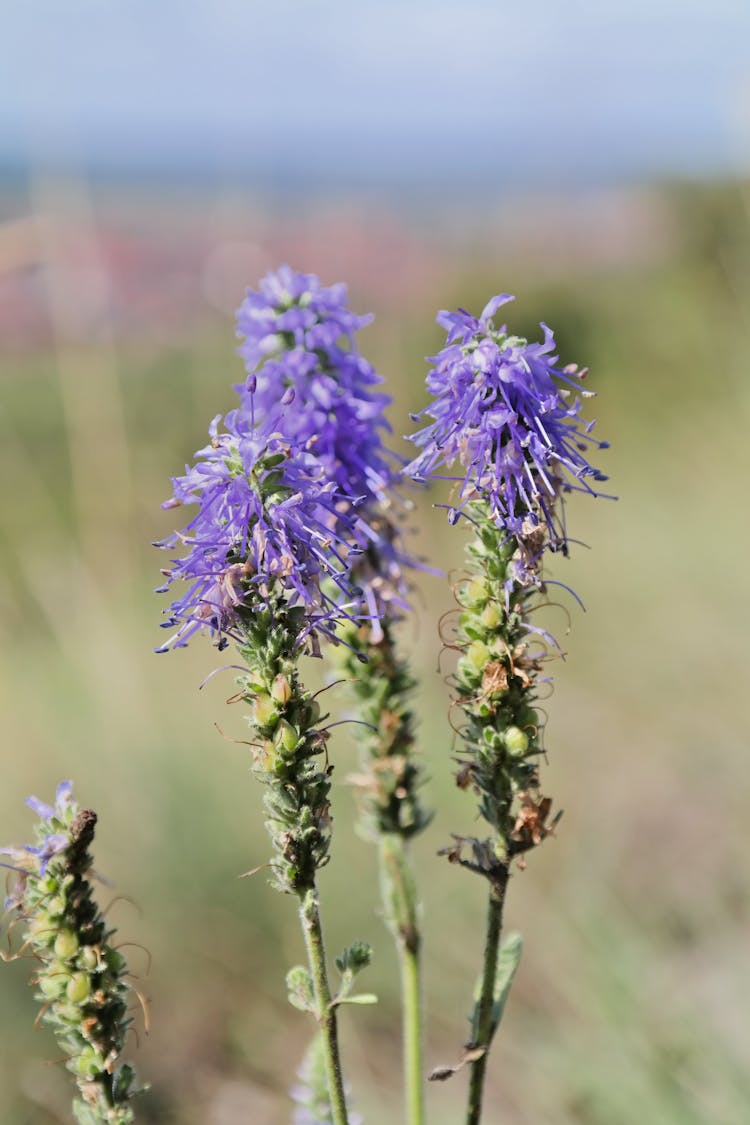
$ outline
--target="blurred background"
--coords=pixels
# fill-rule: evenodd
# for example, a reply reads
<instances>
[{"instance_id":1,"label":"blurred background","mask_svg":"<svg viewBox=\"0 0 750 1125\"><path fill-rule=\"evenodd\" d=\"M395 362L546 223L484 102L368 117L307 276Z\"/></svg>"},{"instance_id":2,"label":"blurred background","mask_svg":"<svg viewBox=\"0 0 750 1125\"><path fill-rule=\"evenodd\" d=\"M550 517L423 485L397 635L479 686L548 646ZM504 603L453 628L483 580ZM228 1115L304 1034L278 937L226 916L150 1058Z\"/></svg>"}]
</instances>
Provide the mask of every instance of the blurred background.
<instances>
[{"instance_id":1,"label":"blurred background","mask_svg":"<svg viewBox=\"0 0 750 1125\"><path fill-rule=\"evenodd\" d=\"M377 314L360 345L388 381L396 448L424 398L425 357L442 343L434 312L461 304L477 314L494 292L515 292L511 329L537 338L541 318L556 329L562 360L590 366L600 433L614 446L601 460L621 501L571 502L571 533L591 546L556 564L555 577L575 587L587 605L549 611L567 658L556 665L543 786L567 812L557 834L513 878L506 923L525 934L525 952L491 1064L487 1119L522 1125L745 1125L750 1101L747 701L747 513L750 309L750 10L743 0L588 0L497 5L485 0L202 2L13 1L4 8L3 95L0 107L0 472L2 842L29 839L28 793L49 799L63 777L101 817L95 853L111 912L150 1007L150 1036L137 1016L132 1057L153 1088L140 1104L140 1120L195 1125L277 1125L291 1116L285 1091L312 1027L284 1001L284 969L303 956L292 903L242 872L265 861L268 848L246 750L220 736L243 737L230 672L197 689L219 660L206 641L160 657L159 555L149 545L174 527L159 505L242 375L232 320L245 288L281 261L349 286L354 308ZM484 885L435 856L452 832L472 832L473 801L456 790L436 620L453 604L447 580L424 579L404 638L420 675L421 740L436 819L415 847L425 905L428 1065L452 1063L463 1042L483 927ZM354 743L337 730L334 854L321 882L331 952L358 936L376 947L366 983L381 1003L343 1014L346 1061L357 1105L372 1125L401 1120L395 954L373 902L374 851L352 835ZM0 1120L6 1125L46 1125L69 1120L69 1081L49 1033L36 1031L27 960L0 971ZM461 564L463 536L432 509L432 495L415 512L421 549L446 570ZM466 1075L428 1090L432 1125L461 1121Z\"/></svg>"}]
</instances>

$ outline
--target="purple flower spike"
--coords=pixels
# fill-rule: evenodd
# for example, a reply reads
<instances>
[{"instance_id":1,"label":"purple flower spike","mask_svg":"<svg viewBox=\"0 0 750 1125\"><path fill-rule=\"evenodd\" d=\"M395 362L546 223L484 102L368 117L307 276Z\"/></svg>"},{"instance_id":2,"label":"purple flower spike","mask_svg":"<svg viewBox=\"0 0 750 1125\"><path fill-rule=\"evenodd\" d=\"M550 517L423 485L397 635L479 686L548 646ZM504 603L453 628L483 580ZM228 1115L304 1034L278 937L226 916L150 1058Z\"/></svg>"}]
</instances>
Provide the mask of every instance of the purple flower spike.
<instances>
[{"instance_id":1,"label":"purple flower spike","mask_svg":"<svg viewBox=\"0 0 750 1125\"><path fill-rule=\"evenodd\" d=\"M315 275L295 272L286 264L276 271L270 273L260 282L259 291L249 290L237 314L238 334L245 340L239 350L250 370L272 353L297 346L310 350L334 348L344 339L352 346L354 334L372 320L372 316L357 316L348 308L346 285L322 286Z\"/></svg>"},{"instance_id":2,"label":"purple flower spike","mask_svg":"<svg viewBox=\"0 0 750 1125\"><path fill-rule=\"evenodd\" d=\"M410 438L423 450L405 470L416 479L426 480L439 467L459 461L464 469L458 503L452 511L454 521L471 499L487 498L495 522L511 534L528 540L531 528L545 522L551 549L567 549L564 521L556 508L557 500L572 490L586 491L595 496L600 495L590 484L608 479L587 461L587 447L605 448L607 444L590 438L593 423L583 424L580 419L581 402L572 392L591 397L580 385L586 373L573 365L558 367L553 332L543 323L544 342L533 343L508 335L506 325L496 329L491 318L500 306L513 298L504 293L490 300L479 319L464 311L439 313L437 320L448 332L447 344L431 361L434 365L426 380L434 399L416 418L424 414L435 420Z\"/></svg>"},{"instance_id":3,"label":"purple flower spike","mask_svg":"<svg viewBox=\"0 0 750 1125\"><path fill-rule=\"evenodd\" d=\"M356 350L355 333L373 318L354 314L348 306L346 286L339 284L325 288L314 275L300 274L284 266L261 281L259 292L249 292L237 315L238 333L245 341L239 350L245 359L249 377L236 387L241 399L241 412L252 426L262 426L304 450L319 463L323 476L357 504L368 529L365 550L355 572L364 614L374 622L374 636L380 636L377 619L385 610L397 614L407 608L404 571L418 565L403 548L397 522L400 501L393 488L401 480L402 460L385 447L382 436L391 430L384 413L392 399L377 390L383 379Z\"/></svg>"},{"instance_id":4,"label":"purple flower spike","mask_svg":"<svg viewBox=\"0 0 750 1125\"><path fill-rule=\"evenodd\" d=\"M216 418L210 428L211 443L196 454L197 463L173 481L174 496L164 507L198 504L198 511L186 527L157 545L169 549L185 547L188 551L163 572L167 580L162 592L176 579L188 582L187 592L171 605L165 628L176 627L174 635L158 651L184 646L195 632L205 627L217 636L220 648L228 635L238 639L237 627L243 614L263 603L270 587L282 591L289 605L303 607L310 628L320 628L337 616L345 616L358 595L349 574L352 560L367 545L369 530L347 497L324 474L315 458L275 436L251 427L248 419L236 410L225 417L223 433Z\"/></svg>"},{"instance_id":5,"label":"purple flower spike","mask_svg":"<svg viewBox=\"0 0 750 1125\"><path fill-rule=\"evenodd\" d=\"M383 381L372 366L356 352L355 333L372 320L372 316L358 316L348 307L346 285L324 287L315 276L295 272L285 265L261 281L259 291L249 291L237 315L238 335L245 340L239 349L248 369L248 379L236 387L252 425L263 424L315 455L327 475L344 493L357 497L383 499L394 476L395 458L384 447L381 434L390 430L384 412L392 399L374 389Z\"/></svg>"}]
</instances>

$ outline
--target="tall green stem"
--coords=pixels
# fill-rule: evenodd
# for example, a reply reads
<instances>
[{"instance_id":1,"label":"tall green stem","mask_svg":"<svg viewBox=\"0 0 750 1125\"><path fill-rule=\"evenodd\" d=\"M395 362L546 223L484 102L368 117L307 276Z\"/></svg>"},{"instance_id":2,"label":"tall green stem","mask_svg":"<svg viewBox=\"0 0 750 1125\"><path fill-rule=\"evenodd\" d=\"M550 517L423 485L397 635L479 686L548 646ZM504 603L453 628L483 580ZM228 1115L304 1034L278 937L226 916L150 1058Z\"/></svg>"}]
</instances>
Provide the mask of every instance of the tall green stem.
<instances>
[{"instance_id":1,"label":"tall green stem","mask_svg":"<svg viewBox=\"0 0 750 1125\"><path fill-rule=\"evenodd\" d=\"M506 884L491 886L488 903L487 926L481 989L476 1016L476 1035L472 1046L484 1048L482 1055L472 1064L466 1125L480 1125L484 1084L491 1040L494 1031L493 1012L503 909Z\"/></svg>"},{"instance_id":2,"label":"tall green stem","mask_svg":"<svg viewBox=\"0 0 750 1125\"><path fill-rule=\"evenodd\" d=\"M420 952L421 937L419 931L416 892L405 841L400 834L390 833L381 837L379 851L382 889L386 919L395 937L401 970L404 1077L408 1125L424 1125L424 1102Z\"/></svg>"},{"instance_id":3,"label":"tall green stem","mask_svg":"<svg viewBox=\"0 0 750 1125\"><path fill-rule=\"evenodd\" d=\"M347 1125L348 1119L339 1048L336 1010L331 1003L332 998L328 981L317 888L313 887L299 893L300 905L300 914L312 978L318 1019L324 1043L325 1063L333 1125Z\"/></svg>"}]
</instances>

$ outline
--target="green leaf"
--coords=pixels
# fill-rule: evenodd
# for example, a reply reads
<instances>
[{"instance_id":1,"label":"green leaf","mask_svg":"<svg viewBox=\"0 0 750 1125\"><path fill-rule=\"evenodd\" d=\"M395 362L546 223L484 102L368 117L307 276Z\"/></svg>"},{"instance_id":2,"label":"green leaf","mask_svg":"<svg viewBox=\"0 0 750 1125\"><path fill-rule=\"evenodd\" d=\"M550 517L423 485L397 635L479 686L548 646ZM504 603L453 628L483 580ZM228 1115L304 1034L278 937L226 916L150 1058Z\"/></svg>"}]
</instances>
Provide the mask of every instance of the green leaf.
<instances>
[{"instance_id":1,"label":"green leaf","mask_svg":"<svg viewBox=\"0 0 750 1125\"><path fill-rule=\"evenodd\" d=\"M489 1046L500 1023L514 976L520 962L523 943L521 934L513 932L507 936L501 947L498 959L493 994L493 1007L488 1041L487 1046ZM475 1005L472 1014L472 1042L478 1037L478 1023L479 1001L481 993L481 976L474 992Z\"/></svg>"},{"instance_id":2,"label":"green leaf","mask_svg":"<svg viewBox=\"0 0 750 1125\"><path fill-rule=\"evenodd\" d=\"M336 966L342 975L354 976L370 964L372 956L372 949L366 942L356 941L346 948L336 960Z\"/></svg>"},{"instance_id":3,"label":"green leaf","mask_svg":"<svg viewBox=\"0 0 750 1125\"><path fill-rule=\"evenodd\" d=\"M301 966L295 966L288 971L286 978L289 1003L299 1010L315 1013L316 1009L312 981L309 971Z\"/></svg>"}]
</instances>

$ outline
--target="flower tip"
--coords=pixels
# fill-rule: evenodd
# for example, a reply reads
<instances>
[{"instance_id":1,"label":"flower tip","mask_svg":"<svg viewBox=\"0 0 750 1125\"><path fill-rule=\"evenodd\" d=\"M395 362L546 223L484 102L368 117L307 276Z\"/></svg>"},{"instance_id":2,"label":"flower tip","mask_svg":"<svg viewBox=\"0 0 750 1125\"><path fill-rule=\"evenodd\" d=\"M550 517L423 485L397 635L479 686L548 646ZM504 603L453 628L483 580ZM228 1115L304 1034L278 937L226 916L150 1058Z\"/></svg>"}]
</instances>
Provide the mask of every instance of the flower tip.
<instances>
[{"instance_id":1,"label":"flower tip","mask_svg":"<svg viewBox=\"0 0 750 1125\"><path fill-rule=\"evenodd\" d=\"M54 815L55 809L33 795L25 799L25 804L42 819L49 819Z\"/></svg>"},{"instance_id":2,"label":"flower tip","mask_svg":"<svg viewBox=\"0 0 750 1125\"><path fill-rule=\"evenodd\" d=\"M56 790L56 804L68 803L71 797L73 785L72 780L67 780L59 783Z\"/></svg>"},{"instance_id":3,"label":"flower tip","mask_svg":"<svg viewBox=\"0 0 750 1125\"><path fill-rule=\"evenodd\" d=\"M491 299L483 310L480 319L481 322L485 322L492 317L499 307L514 300L515 296L505 293L501 293Z\"/></svg>"}]
</instances>

